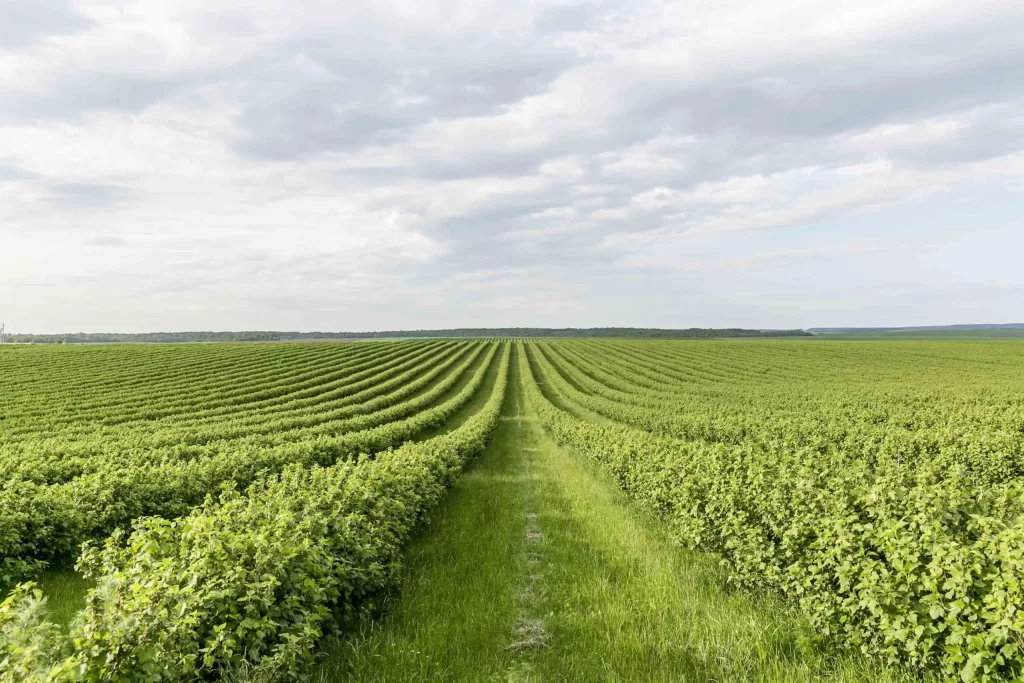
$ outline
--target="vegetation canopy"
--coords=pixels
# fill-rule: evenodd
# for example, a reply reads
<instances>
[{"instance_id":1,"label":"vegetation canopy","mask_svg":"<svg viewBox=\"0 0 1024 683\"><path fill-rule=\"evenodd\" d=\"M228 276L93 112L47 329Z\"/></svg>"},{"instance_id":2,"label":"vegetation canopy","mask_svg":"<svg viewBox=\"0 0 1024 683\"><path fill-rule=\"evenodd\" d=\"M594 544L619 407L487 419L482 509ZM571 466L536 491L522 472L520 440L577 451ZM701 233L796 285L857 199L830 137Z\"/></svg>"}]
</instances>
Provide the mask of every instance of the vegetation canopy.
<instances>
[{"instance_id":1,"label":"vegetation canopy","mask_svg":"<svg viewBox=\"0 0 1024 683\"><path fill-rule=\"evenodd\" d=\"M673 340L533 339L419 339L352 344L0 346L0 564L0 681L192 681L264 676L266 681L308 677L327 636L346 639L393 608L409 543L461 472L497 432L509 468L518 456L530 476L499 478L544 509L544 496L562 490L590 541L626 552L655 553L653 543L628 549L635 522L612 523L597 481L580 484L585 469L599 473L654 519L673 542L723 562L732 585L793 607L816 635L814 648L866 657L859 680L921 676L964 681L1016 681L1024 672L1024 410L1024 348L1012 341ZM523 562L563 562L560 571L526 570L527 584L503 588L514 600L495 599L495 617L481 620L481 644L501 641L488 628L508 628L510 642L487 656L526 673L532 660L552 676L570 676L573 649L611 641L557 629L610 627L572 615L617 615L634 608L601 578L582 604L542 602L559 572L582 571L582 557L544 543L566 513L522 516ZM708 660L661 655L679 666L665 676L729 677L749 668L748 647L732 640ZM476 524L521 518L500 509L515 498L503 492L481 498ZM40 587L72 572L80 594L53 608ZM467 554L486 552L486 533L469 524L459 533ZM627 582L650 604L654 589L632 574ZM788 669L797 645L768 648ZM523 614L502 627L500 605L518 605ZM656 571L658 591L674 591L666 565ZM662 632L693 618L686 610L667 616ZM502 577L510 562L476 561ZM588 525L580 515L589 508L606 520ZM693 566L673 560L681 584ZM608 566L632 566L630 557L608 557ZM355 644L335 656L359 658ZM751 616L750 623L796 623ZM848 678L822 669L811 677Z\"/></svg>"}]
</instances>

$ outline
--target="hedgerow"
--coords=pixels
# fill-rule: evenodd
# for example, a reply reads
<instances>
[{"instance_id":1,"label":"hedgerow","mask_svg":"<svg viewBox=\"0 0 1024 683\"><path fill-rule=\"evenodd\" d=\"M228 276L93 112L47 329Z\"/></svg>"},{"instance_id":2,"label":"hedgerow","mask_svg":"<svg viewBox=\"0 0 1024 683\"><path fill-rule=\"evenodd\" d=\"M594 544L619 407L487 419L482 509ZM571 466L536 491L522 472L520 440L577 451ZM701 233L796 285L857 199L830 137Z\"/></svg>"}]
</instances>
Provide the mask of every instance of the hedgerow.
<instances>
[{"instance_id":1,"label":"hedgerow","mask_svg":"<svg viewBox=\"0 0 1024 683\"><path fill-rule=\"evenodd\" d=\"M314 646L326 631L373 611L381 592L393 583L400 564L401 548L424 513L436 503L469 458L481 450L496 424L505 393L510 347L505 345L496 384L485 406L456 430L435 438L327 467L288 466L279 474L260 479L243 493L229 489L180 519L146 518L138 521L130 534L115 533L101 546L89 546L79 560L82 571L97 582L67 636L42 617L43 601L29 584L18 587L0 607L0 680L25 682L213 680L240 668L273 670L278 677L298 678L311 661Z\"/></svg>"},{"instance_id":2,"label":"hedgerow","mask_svg":"<svg viewBox=\"0 0 1024 683\"><path fill-rule=\"evenodd\" d=\"M679 539L690 547L718 553L727 561L736 582L747 587L777 591L796 601L821 634L891 662L937 671L948 678L965 681L1013 681L1024 676L1024 487L1018 479L979 487L960 466L922 460L911 469L880 468L865 460L821 453L810 448L766 452L748 443L733 444L676 440L615 423L580 419L570 409L574 405L564 397L572 387L535 353L528 352L527 397L545 427L558 442L606 467L625 490L664 516Z\"/></svg>"},{"instance_id":3,"label":"hedgerow","mask_svg":"<svg viewBox=\"0 0 1024 683\"><path fill-rule=\"evenodd\" d=\"M247 485L262 473L277 471L288 465L329 465L339 460L396 446L420 432L439 425L469 400L481 383L498 346L479 346L475 353L485 355L465 387L445 401L436 403L460 382L476 355L465 361L461 368L412 398L390 405L384 400L371 404L374 412L352 417L333 426L342 433L332 434L325 430L294 441L279 439L229 442L228 447L208 452L176 448L174 457L161 457L154 462L131 452L96 463L92 471L58 485L40 485L19 479L0 484L0 587L31 577L49 564L74 559L81 542L103 536L145 515L179 517L225 484Z\"/></svg>"}]
</instances>

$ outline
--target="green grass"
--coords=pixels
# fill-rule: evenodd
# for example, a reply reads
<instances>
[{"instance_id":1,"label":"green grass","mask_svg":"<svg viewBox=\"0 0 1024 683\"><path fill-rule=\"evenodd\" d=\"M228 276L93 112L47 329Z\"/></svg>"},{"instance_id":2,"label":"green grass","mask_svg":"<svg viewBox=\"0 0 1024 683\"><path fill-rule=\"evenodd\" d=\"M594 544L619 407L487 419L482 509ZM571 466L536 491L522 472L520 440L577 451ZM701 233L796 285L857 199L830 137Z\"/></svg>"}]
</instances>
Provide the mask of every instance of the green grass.
<instances>
[{"instance_id":1,"label":"green grass","mask_svg":"<svg viewBox=\"0 0 1024 683\"><path fill-rule=\"evenodd\" d=\"M66 627L77 613L85 606L85 599L87 591L92 587L92 583L72 569L47 571L38 581L39 585L47 599L47 606L51 619L62 626Z\"/></svg>"},{"instance_id":2,"label":"green grass","mask_svg":"<svg viewBox=\"0 0 1024 683\"><path fill-rule=\"evenodd\" d=\"M731 590L715 558L681 549L672 541L665 523L636 508L608 479L554 444L531 417L517 380L520 359L514 360L503 420L486 452L467 470L409 550L401 588L389 601L385 618L328 645L314 680L324 683L339 681L910 681L857 655L839 655L817 644L800 615L772 597L754 597Z\"/></svg>"},{"instance_id":3,"label":"green grass","mask_svg":"<svg viewBox=\"0 0 1024 683\"><path fill-rule=\"evenodd\" d=\"M400 590L386 606L388 614L382 621L365 624L362 630L349 638L328 643L323 662L313 680L330 681L466 681L503 678L512 660L506 648L510 643L519 608L517 590L526 577L522 551L530 486L526 480L530 476L518 451L517 422L503 418L487 450L457 482L406 553L404 577ZM518 394L512 374L503 417L513 417Z\"/></svg>"}]
</instances>

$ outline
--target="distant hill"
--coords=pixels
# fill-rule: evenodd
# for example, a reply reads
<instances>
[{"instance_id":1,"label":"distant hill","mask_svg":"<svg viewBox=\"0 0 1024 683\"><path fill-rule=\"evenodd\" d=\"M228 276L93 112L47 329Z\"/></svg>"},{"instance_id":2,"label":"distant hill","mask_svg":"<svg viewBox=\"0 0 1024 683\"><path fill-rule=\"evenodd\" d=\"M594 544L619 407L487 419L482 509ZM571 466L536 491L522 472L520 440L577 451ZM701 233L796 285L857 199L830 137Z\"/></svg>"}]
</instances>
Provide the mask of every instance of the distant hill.
<instances>
[{"instance_id":1,"label":"distant hill","mask_svg":"<svg viewBox=\"0 0 1024 683\"><path fill-rule=\"evenodd\" d=\"M465 328L434 330L410 330L363 332L285 332L263 331L219 332L202 331L194 332L166 332L133 334L113 333L33 334L9 335L10 341L21 343L170 343L305 341L440 337L600 337L673 339L680 338L807 337L811 334L802 330L769 330L697 328L678 329L607 327L603 328Z\"/></svg>"},{"instance_id":2,"label":"distant hill","mask_svg":"<svg viewBox=\"0 0 1024 683\"><path fill-rule=\"evenodd\" d=\"M867 334L901 332L957 332L1003 330L1024 330L1024 323L1009 323L1005 324L960 324L940 326L879 327L864 327L808 328L807 332L814 334Z\"/></svg>"},{"instance_id":3,"label":"distant hill","mask_svg":"<svg viewBox=\"0 0 1024 683\"><path fill-rule=\"evenodd\" d=\"M998 328L990 329L951 330L947 329L933 330L900 330L885 332L842 333L823 335L815 335L815 339L824 341L833 340L939 340L1024 340L1024 329L1018 328Z\"/></svg>"},{"instance_id":4,"label":"distant hill","mask_svg":"<svg viewBox=\"0 0 1024 683\"><path fill-rule=\"evenodd\" d=\"M966 324L942 326L928 326L889 328L812 328L808 331L814 333L819 338L842 340L885 340L912 339L953 340L971 340L1024 339L1024 323L1013 323L1009 324Z\"/></svg>"}]
</instances>

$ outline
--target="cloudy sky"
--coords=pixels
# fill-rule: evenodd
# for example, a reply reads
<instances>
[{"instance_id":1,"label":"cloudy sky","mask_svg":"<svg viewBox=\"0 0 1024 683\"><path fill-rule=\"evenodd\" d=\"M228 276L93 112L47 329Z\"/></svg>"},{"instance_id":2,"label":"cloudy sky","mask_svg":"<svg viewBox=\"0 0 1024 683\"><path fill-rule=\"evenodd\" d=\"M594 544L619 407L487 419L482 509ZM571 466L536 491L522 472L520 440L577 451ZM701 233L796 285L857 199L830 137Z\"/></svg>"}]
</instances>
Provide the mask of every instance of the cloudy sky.
<instances>
[{"instance_id":1,"label":"cloudy sky","mask_svg":"<svg viewBox=\"0 0 1024 683\"><path fill-rule=\"evenodd\" d=\"M786 327L1024 321L1024 4L1020 0L804 2L712 0L382 2L299 0L30 0L0 0L0 319L19 332L269 329L352 330L465 326L709 326Z\"/></svg>"}]
</instances>

